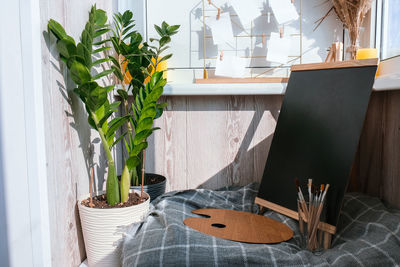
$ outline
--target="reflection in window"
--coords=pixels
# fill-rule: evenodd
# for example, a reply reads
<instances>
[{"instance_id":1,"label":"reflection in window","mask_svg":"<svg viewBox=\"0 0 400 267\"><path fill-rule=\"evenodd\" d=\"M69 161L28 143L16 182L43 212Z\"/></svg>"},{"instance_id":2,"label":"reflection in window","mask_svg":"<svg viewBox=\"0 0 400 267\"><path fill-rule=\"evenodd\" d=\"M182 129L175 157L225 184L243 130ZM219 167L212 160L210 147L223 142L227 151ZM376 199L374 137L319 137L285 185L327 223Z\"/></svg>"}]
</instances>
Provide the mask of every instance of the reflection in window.
<instances>
[{"instance_id":1,"label":"reflection in window","mask_svg":"<svg viewBox=\"0 0 400 267\"><path fill-rule=\"evenodd\" d=\"M382 21L382 35L381 58L384 59L395 56L400 55L400 0L383 0Z\"/></svg>"}]
</instances>

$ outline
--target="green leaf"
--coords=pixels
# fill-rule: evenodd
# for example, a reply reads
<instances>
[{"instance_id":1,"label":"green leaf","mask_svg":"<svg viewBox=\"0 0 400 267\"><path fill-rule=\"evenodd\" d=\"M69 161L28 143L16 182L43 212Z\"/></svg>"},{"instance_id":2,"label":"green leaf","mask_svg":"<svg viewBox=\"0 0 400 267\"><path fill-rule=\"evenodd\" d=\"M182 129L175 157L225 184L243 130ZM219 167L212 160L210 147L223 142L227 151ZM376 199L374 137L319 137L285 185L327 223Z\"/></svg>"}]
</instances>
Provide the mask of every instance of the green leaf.
<instances>
[{"instance_id":1,"label":"green leaf","mask_svg":"<svg viewBox=\"0 0 400 267\"><path fill-rule=\"evenodd\" d=\"M159 87L164 87L167 82L165 79L160 79L152 89L153 90L154 90Z\"/></svg>"},{"instance_id":2,"label":"green leaf","mask_svg":"<svg viewBox=\"0 0 400 267\"><path fill-rule=\"evenodd\" d=\"M73 56L69 58L67 59L69 60L65 60L65 58L61 56L61 58L62 58L64 62L66 62L68 68L70 69L72 65L73 62L76 61L77 61L82 64L86 66L86 63L84 58L80 56L76 55L77 56Z\"/></svg>"},{"instance_id":3,"label":"green leaf","mask_svg":"<svg viewBox=\"0 0 400 267\"><path fill-rule=\"evenodd\" d=\"M142 151L148 147L148 143L147 142L143 142L141 143L140 143L134 146L133 150L130 153L130 155L137 155Z\"/></svg>"},{"instance_id":4,"label":"green leaf","mask_svg":"<svg viewBox=\"0 0 400 267\"><path fill-rule=\"evenodd\" d=\"M108 69L110 70L106 70L92 77L94 78L91 79L95 80L99 79L110 74L114 72L114 70L112 69Z\"/></svg>"},{"instance_id":5,"label":"green leaf","mask_svg":"<svg viewBox=\"0 0 400 267\"><path fill-rule=\"evenodd\" d=\"M109 110L113 110L116 111L121 103L121 101L115 101L109 105Z\"/></svg>"},{"instance_id":6,"label":"green leaf","mask_svg":"<svg viewBox=\"0 0 400 267\"><path fill-rule=\"evenodd\" d=\"M159 62L157 63L159 63L166 60L170 59L172 56L172 54L168 54L168 55L163 56Z\"/></svg>"},{"instance_id":7,"label":"green leaf","mask_svg":"<svg viewBox=\"0 0 400 267\"><path fill-rule=\"evenodd\" d=\"M112 143L110 147L113 147L123 139L121 138L124 138L127 133L126 131L125 133L124 133L120 136Z\"/></svg>"},{"instance_id":8,"label":"green leaf","mask_svg":"<svg viewBox=\"0 0 400 267\"><path fill-rule=\"evenodd\" d=\"M128 30L130 30L136 25L131 25L127 27L123 30L122 35L124 35L130 31Z\"/></svg>"},{"instance_id":9,"label":"green leaf","mask_svg":"<svg viewBox=\"0 0 400 267\"><path fill-rule=\"evenodd\" d=\"M167 29L168 36L169 35L173 35L173 34L177 33L177 31L180 27L180 25L171 25L173 26L169 26Z\"/></svg>"},{"instance_id":10,"label":"green leaf","mask_svg":"<svg viewBox=\"0 0 400 267\"><path fill-rule=\"evenodd\" d=\"M137 95L135 100L136 102L136 109L140 112L143 106L143 105L140 100L139 97L139 95Z\"/></svg>"},{"instance_id":11,"label":"green leaf","mask_svg":"<svg viewBox=\"0 0 400 267\"><path fill-rule=\"evenodd\" d=\"M101 45L111 40L109 39L106 39L93 43L93 45Z\"/></svg>"},{"instance_id":12,"label":"green leaf","mask_svg":"<svg viewBox=\"0 0 400 267\"><path fill-rule=\"evenodd\" d=\"M130 170L131 170L137 167L140 163L141 162L138 156L132 156L127 159L126 164Z\"/></svg>"},{"instance_id":13,"label":"green leaf","mask_svg":"<svg viewBox=\"0 0 400 267\"><path fill-rule=\"evenodd\" d=\"M91 32L90 32L85 29L82 33L81 38L81 43L84 45L87 50L91 52L92 51L92 47L93 37L91 36Z\"/></svg>"},{"instance_id":14,"label":"green leaf","mask_svg":"<svg viewBox=\"0 0 400 267\"><path fill-rule=\"evenodd\" d=\"M137 126L135 130L136 130L136 133L139 133L143 131L143 130L147 130L151 129L151 128L153 124L153 119L151 118L145 118L139 121Z\"/></svg>"},{"instance_id":15,"label":"green leaf","mask_svg":"<svg viewBox=\"0 0 400 267\"><path fill-rule=\"evenodd\" d=\"M141 88L139 91L139 96L141 104L142 103L144 103L146 95L145 91Z\"/></svg>"},{"instance_id":16,"label":"green leaf","mask_svg":"<svg viewBox=\"0 0 400 267\"><path fill-rule=\"evenodd\" d=\"M158 87L152 91L148 96L146 99L146 103L155 102L159 99L163 92L163 87Z\"/></svg>"},{"instance_id":17,"label":"green leaf","mask_svg":"<svg viewBox=\"0 0 400 267\"><path fill-rule=\"evenodd\" d=\"M106 89L107 93L108 93L114 89L115 87L115 85L112 85L104 87Z\"/></svg>"},{"instance_id":18,"label":"green leaf","mask_svg":"<svg viewBox=\"0 0 400 267\"><path fill-rule=\"evenodd\" d=\"M155 119L157 119L161 117L163 113L164 109L160 108L157 108L156 110L156 114L154 118Z\"/></svg>"},{"instance_id":19,"label":"green leaf","mask_svg":"<svg viewBox=\"0 0 400 267\"><path fill-rule=\"evenodd\" d=\"M62 39L57 41L57 49L60 54L61 55L67 59L75 55L77 55L77 50L74 42L71 41L67 39Z\"/></svg>"},{"instance_id":20,"label":"green leaf","mask_svg":"<svg viewBox=\"0 0 400 267\"><path fill-rule=\"evenodd\" d=\"M89 71L86 66L85 66L81 63L75 60L71 65L70 71L72 80L77 84L80 85L91 80L91 76Z\"/></svg>"},{"instance_id":21,"label":"green leaf","mask_svg":"<svg viewBox=\"0 0 400 267\"><path fill-rule=\"evenodd\" d=\"M140 144L143 141L152 134L152 130L150 129L148 130L143 131L139 133L137 133L135 134L134 141L133 140L134 145Z\"/></svg>"},{"instance_id":22,"label":"green leaf","mask_svg":"<svg viewBox=\"0 0 400 267\"><path fill-rule=\"evenodd\" d=\"M99 52L105 51L111 49L111 47L110 47L104 46L106 47L102 47L92 51L92 54L101 53Z\"/></svg>"},{"instance_id":23,"label":"green leaf","mask_svg":"<svg viewBox=\"0 0 400 267\"><path fill-rule=\"evenodd\" d=\"M108 58L103 58L98 60L97 60L92 63L93 66L99 65L106 62L110 61L110 59Z\"/></svg>"},{"instance_id":24,"label":"green leaf","mask_svg":"<svg viewBox=\"0 0 400 267\"><path fill-rule=\"evenodd\" d=\"M121 20L122 24L126 25L127 24L129 23L133 16L133 13L131 11L127 10L123 13Z\"/></svg>"},{"instance_id":25,"label":"green leaf","mask_svg":"<svg viewBox=\"0 0 400 267\"><path fill-rule=\"evenodd\" d=\"M159 54L160 54L166 50L170 48L170 46L165 46L159 50Z\"/></svg>"},{"instance_id":26,"label":"green leaf","mask_svg":"<svg viewBox=\"0 0 400 267\"><path fill-rule=\"evenodd\" d=\"M117 92L121 98L125 100L128 99L128 94L125 90L119 89L118 88Z\"/></svg>"},{"instance_id":27,"label":"green leaf","mask_svg":"<svg viewBox=\"0 0 400 267\"><path fill-rule=\"evenodd\" d=\"M95 122L94 121L91 117L90 115L88 118L88 122L91 127L96 130L98 129L96 126Z\"/></svg>"},{"instance_id":28,"label":"green leaf","mask_svg":"<svg viewBox=\"0 0 400 267\"><path fill-rule=\"evenodd\" d=\"M166 102L162 102L164 103L159 103L155 106L158 108L162 108L162 109L168 106L168 103Z\"/></svg>"},{"instance_id":29,"label":"green leaf","mask_svg":"<svg viewBox=\"0 0 400 267\"><path fill-rule=\"evenodd\" d=\"M108 110L100 120L99 122L99 126L102 127L103 125L114 112L114 111L109 110L109 112Z\"/></svg>"},{"instance_id":30,"label":"green leaf","mask_svg":"<svg viewBox=\"0 0 400 267\"><path fill-rule=\"evenodd\" d=\"M163 21L161 26L164 32L166 32L167 28L168 30L169 25L164 21Z\"/></svg>"},{"instance_id":31,"label":"green leaf","mask_svg":"<svg viewBox=\"0 0 400 267\"><path fill-rule=\"evenodd\" d=\"M92 59L91 58L91 52L81 43L80 42L77 46L77 51L78 55L84 58L85 64L86 67L90 68L91 66Z\"/></svg>"},{"instance_id":32,"label":"green leaf","mask_svg":"<svg viewBox=\"0 0 400 267\"><path fill-rule=\"evenodd\" d=\"M107 92L105 88L100 86L98 86L92 90L91 91L87 99L88 104L93 111L95 111L101 107L107 100Z\"/></svg>"},{"instance_id":33,"label":"green leaf","mask_svg":"<svg viewBox=\"0 0 400 267\"><path fill-rule=\"evenodd\" d=\"M94 14L94 23L97 25L104 25L107 21L107 15L105 11L100 9L97 9Z\"/></svg>"},{"instance_id":34,"label":"green leaf","mask_svg":"<svg viewBox=\"0 0 400 267\"><path fill-rule=\"evenodd\" d=\"M120 48L118 42L118 41L115 37L111 37L110 39L117 54L121 54Z\"/></svg>"},{"instance_id":35,"label":"green leaf","mask_svg":"<svg viewBox=\"0 0 400 267\"><path fill-rule=\"evenodd\" d=\"M108 32L110 29L100 29L102 30L98 30L94 33L93 38L96 38Z\"/></svg>"},{"instance_id":36,"label":"green leaf","mask_svg":"<svg viewBox=\"0 0 400 267\"><path fill-rule=\"evenodd\" d=\"M162 80L162 74L163 76L162 72L157 72L153 74L150 80L150 87L154 87L158 82L161 78Z\"/></svg>"},{"instance_id":37,"label":"green leaf","mask_svg":"<svg viewBox=\"0 0 400 267\"><path fill-rule=\"evenodd\" d=\"M112 69L114 73L120 81L123 81L124 79L124 77L120 69L119 68L118 69L115 65L110 68Z\"/></svg>"},{"instance_id":38,"label":"green leaf","mask_svg":"<svg viewBox=\"0 0 400 267\"><path fill-rule=\"evenodd\" d=\"M129 120L129 116L127 115L128 116L114 118L109 124L109 129L107 130L106 137L107 138L113 134L115 134L115 130L116 131Z\"/></svg>"},{"instance_id":39,"label":"green leaf","mask_svg":"<svg viewBox=\"0 0 400 267\"><path fill-rule=\"evenodd\" d=\"M140 120L143 120L145 118L151 118L153 119L156 114L156 105L154 104L152 105L148 105L144 108L143 108L141 112L141 116Z\"/></svg>"},{"instance_id":40,"label":"green leaf","mask_svg":"<svg viewBox=\"0 0 400 267\"><path fill-rule=\"evenodd\" d=\"M108 149L111 149L111 145L114 143L115 133L113 133L113 134L107 137L106 138L108 147L110 148ZM104 129L103 130L104 132Z\"/></svg>"},{"instance_id":41,"label":"green leaf","mask_svg":"<svg viewBox=\"0 0 400 267\"><path fill-rule=\"evenodd\" d=\"M98 120L99 120L105 116L108 111L108 106L106 102L105 105L103 105L100 107L95 111L95 115L97 119ZM99 123L100 128L103 125Z\"/></svg>"},{"instance_id":42,"label":"green leaf","mask_svg":"<svg viewBox=\"0 0 400 267\"><path fill-rule=\"evenodd\" d=\"M164 32L163 31L163 30L159 27L160 26L154 25L154 27L157 32L160 36L162 36L166 33Z\"/></svg>"},{"instance_id":43,"label":"green leaf","mask_svg":"<svg viewBox=\"0 0 400 267\"><path fill-rule=\"evenodd\" d=\"M118 61L115 57L111 56L109 56L109 57L113 63L117 68L120 68L120 65Z\"/></svg>"},{"instance_id":44,"label":"green leaf","mask_svg":"<svg viewBox=\"0 0 400 267\"><path fill-rule=\"evenodd\" d=\"M69 36L67 34L65 30L61 25L61 24L56 21L52 19L50 19L48 23L48 29L55 35L58 40L67 39L74 42L74 44L75 44L74 40Z\"/></svg>"},{"instance_id":45,"label":"green leaf","mask_svg":"<svg viewBox=\"0 0 400 267\"><path fill-rule=\"evenodd\" d=\"M163 36L160 40L160 45L161 47L170 42L171 40L172 39L168 36Z\"/></svg>"}]
</instances>

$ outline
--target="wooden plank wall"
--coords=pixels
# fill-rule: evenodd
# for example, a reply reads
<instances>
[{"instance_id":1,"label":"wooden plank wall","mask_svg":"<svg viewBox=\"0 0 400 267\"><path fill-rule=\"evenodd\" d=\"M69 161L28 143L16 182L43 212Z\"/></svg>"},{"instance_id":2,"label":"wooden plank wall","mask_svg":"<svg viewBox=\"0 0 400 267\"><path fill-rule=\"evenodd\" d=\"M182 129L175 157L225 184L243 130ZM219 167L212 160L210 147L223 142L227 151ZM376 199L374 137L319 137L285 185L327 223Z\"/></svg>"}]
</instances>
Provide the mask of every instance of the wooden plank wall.
<instances>
[{"instance_id":1,"label":"wooden plank wall","mask_svg":"<svg viewBox=\"0 0 400 267\"><path fill-rule=\"evenodd\" d=\"M100 162L95 171L97 176L102 178L104 174L105 158L99 147L95 133L89 128L84 108L76 96L72 94L70 90L73 86L70 80L65 80L67 69L59 64L58 55L56 51L54 38L49 38L47 31L47 23L50 18L59 21L74 38L78 38L88 18L88 12L92 4L96 3L98 8L102 8L110 14L112 10L116 10L116 1L102 0L81 1L77 0L40 0L42 47L42 66L46 139L47 172L49 179L48 183L50 223L52 266L78 266L86 256L80 226L76 202L78 196L89 192L89 165L93 162ZM96 183L97 189L101 189L103 185L101 178ZM96 144L90 144L94 140Z\"/></svg>"},{"instance_id":2,"label":"wooden plank wall","mask_svg":"<svg viewBox=\"0 0 400 267\"><path fill-rule=\"evenodd\" d=\"M165 175L168 179L167 190L178 190L190 188L210 188L214 189L228 185L244 185L254 181L260 181L263 171L276 122L282 102L283 96L170 96L163 99L169 103L166 113L155 124L161 128L150 141L150 147L148 153L147 170Z\"/></svg>"},{"instance_id":3,"label":"wooden plank wall","mask_svg":"<svg viewBox=\"0 0 400 267\"><path fill-rule=\"evenodd\" d=\"M369 195L379 197L389 204L400 209L400 108L400 91L373 92L369 106L367 115L355 160L349 190L354 191L363 192Z\"/></svg>"}]
</instances>

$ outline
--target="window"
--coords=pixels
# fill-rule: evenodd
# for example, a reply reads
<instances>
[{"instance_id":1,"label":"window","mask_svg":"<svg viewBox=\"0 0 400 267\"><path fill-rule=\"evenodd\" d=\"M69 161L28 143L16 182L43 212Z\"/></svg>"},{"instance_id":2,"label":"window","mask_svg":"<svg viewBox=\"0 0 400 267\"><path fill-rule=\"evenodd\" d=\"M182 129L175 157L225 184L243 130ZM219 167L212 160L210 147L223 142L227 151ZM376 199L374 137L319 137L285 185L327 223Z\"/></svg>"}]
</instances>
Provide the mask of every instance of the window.
<instances>
[{"instance_id":1,"label":"window","mask_svg":"<svg viewBox=\"0 0 400 267\"><path fill-rule=\"evenodd\" d=\"M400 55L400 2L399 0L382 0L382 4L381 37L381 59L385 59L396 56Z\"/></svg>"}]
</instances>

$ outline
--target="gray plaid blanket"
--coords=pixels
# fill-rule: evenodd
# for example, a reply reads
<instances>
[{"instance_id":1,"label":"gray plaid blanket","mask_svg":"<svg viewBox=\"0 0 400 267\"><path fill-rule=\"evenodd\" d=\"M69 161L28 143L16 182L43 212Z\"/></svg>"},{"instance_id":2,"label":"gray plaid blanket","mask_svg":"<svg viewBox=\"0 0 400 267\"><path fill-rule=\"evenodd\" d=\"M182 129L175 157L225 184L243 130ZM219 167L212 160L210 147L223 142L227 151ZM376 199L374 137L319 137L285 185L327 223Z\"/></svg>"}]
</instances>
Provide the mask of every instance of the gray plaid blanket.
<instances>
[{"instance_id":1,"label":"gray plaid blanket","mask_svg":"<svg viewBox=\"0 0 400 267\"><path fill-rule=\"evenodd\" d=\"M287 224L295 232L294 236L290 241L272 245L248 244L221 239L204 234L185 226L183 222L185 218L196 216L190 211L201 208L212 208L231 209L252 212L257 212L257 205L254 205L254 199L257 193L258 184L252 184L235 190L214 191L202 189L170 192L160 197L154 201L149 216L145 222L133 225L123 242L122 251L122 266L276 266L400 266L400 211L387 209L379 199L359 194L346 194L340 219L338 233L334 236L332 248L319 254L314 254L299 248L300 238L298 226L296 221L274 212L268 210L264 215Z\"/></svg>"}]
</instances>

